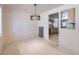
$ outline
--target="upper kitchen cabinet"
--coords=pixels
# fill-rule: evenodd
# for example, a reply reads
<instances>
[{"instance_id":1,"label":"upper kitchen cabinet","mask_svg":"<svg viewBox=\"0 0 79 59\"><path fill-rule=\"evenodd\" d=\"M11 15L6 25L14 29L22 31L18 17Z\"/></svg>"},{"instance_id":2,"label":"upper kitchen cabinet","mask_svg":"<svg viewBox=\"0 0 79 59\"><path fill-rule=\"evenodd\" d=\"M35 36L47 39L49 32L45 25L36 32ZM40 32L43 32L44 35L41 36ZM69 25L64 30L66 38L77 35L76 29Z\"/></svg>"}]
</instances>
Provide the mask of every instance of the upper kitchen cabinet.
<instances>
[{"instance_id":1,"label":"upper kitchen cabinet","mask_svg":"<svg viewBox=\"0 0 79 59\"><path fill-rule=\"evenodd\" d=\"M68 12L69 23L75 23L75 8L71 8L73 9L69 9Z\"/></svg>"}]
</instances>

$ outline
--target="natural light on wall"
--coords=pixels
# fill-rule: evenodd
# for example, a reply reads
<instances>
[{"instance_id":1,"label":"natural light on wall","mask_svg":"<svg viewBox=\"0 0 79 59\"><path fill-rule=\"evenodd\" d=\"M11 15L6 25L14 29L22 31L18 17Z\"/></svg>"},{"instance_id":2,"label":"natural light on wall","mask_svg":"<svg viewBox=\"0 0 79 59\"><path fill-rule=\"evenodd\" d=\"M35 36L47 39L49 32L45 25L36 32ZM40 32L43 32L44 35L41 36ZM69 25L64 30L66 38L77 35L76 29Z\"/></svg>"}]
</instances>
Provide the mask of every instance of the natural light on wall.
<instances>
[{"instance_id":1,"label":"natural light on wall","mask_svg":"<svg viewBox=\"0 0 79 59\"><path fill-rule=\"evenodd\" d=\"M0 6L0 36L2 36L2 8Z\"/></svg>"}]
</instances>

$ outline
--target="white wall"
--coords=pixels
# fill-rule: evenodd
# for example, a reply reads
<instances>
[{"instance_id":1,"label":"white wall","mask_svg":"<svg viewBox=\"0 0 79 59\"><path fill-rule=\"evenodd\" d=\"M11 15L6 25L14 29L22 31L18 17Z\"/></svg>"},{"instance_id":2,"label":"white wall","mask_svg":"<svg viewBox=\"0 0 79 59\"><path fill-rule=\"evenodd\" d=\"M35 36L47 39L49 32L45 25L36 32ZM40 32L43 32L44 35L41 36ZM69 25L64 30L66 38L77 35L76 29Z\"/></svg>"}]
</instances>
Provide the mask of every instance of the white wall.
<instances>
[{"instance_id":1,"label":"white wall","mask_svg":"<svg viewBox=\"0 0 79 59\"><path fill-rule=\"evenodd\" d=\"M39 26L44 26L44 37L45 39L49 39L49 38L48 32L49 33L48 29L49 31L48 27L49 29L48 24L48 15L58 12L59 12L59 15L61 16L60 12L71 8L75 8L76 10L75 14L76 12L76 18L74 19L76 19L75 23L76 21L76 26L75 30L73 29L65 29L59 28L59 46L62 46L67 48L75 52L77 53L75 54L79 53L79 36L78 38L79 32L79 6L78 8L79 5L75 5L77 4L73 5L72 4L70 5L64 5L57 8L51 10L47 12L41 14L41 21L39 22ZM59 18L59 20L60 20L60 16ZM60 24L60 23L59 21L59 26Z\"/></svg>"},{"instance_id":2,"label":"white wall","mask_svg":"<svg viewBox=\"0 0 79 59\"><path fill-rule=\"evenodd\" d=\"M49 35L48 32L48 15L44 14L40 14L41 19L38 23L38 27L41 26L44 28L44 39L47 39L47 41L49 37L47 36Z\"/></svg>"},{"instance_id":3,"label":"white wall","mask_svg":"<svg viewBox=\"0 0 79 59\"><path fill-rule=\"evenodd\" d=\"M3 45L4 43L2 33L2 7L0 5L0 55L2 53Z\"/></svg>"},{"instance_id":4,"label":"white wall","mask_svg":"<svg viewBox=\"0 0 79 59\"><path fill-rule=\"evenodd\" d=\"M17 10L12 10L11 8L5 7L4 8L3 18L4 20L4 34L6 43L10 43L16 41L30 38L38 35L37 29L38 30L37 26L37 22L31 21L30 18L30 14L27 13L27 10L26 12Z\"/></svg>"},{"instance_id":5,"label":"white wall","mask_svg":"<svg viewBox=\"0 0 79 59\"><path fill-rule=\"evenodd\" d=\"M0 6L0 36L2 33L2 8Z\"/></svg>"}]
</instances>

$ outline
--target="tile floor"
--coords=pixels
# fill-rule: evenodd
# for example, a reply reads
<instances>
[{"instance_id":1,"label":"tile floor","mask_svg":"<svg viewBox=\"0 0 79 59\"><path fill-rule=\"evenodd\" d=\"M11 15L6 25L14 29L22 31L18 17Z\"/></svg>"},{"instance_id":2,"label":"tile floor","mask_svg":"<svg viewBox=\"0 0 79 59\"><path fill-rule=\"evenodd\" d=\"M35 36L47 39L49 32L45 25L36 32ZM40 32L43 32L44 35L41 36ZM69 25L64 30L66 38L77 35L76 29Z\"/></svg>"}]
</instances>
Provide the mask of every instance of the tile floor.
<instances>
[{"instance_id":1,"label":"tile floor","mask_svg":"<svg viewBox=\"0 0 79 59\"><path fill-rule=\"evenodd\" d=\"M61 49L57 46L55 44L54 45L52 41L52 45L50 40L46 40L42 38L37 37L37 38L28 39L16 42L9 44L5 46L3 51L3 55L61 55L70 54Z\"/></svg>"},{"instance_id":2,"label":"tile floor","mask_svg":"<svg viewBox=\"0 0 79 59\"><path fill-rule=\"evenodd\" d=\"M59 34L52 34L50 35L49 36L49 40L57 45L58 45L59 39Z\"/></svg>"}]
</instances>

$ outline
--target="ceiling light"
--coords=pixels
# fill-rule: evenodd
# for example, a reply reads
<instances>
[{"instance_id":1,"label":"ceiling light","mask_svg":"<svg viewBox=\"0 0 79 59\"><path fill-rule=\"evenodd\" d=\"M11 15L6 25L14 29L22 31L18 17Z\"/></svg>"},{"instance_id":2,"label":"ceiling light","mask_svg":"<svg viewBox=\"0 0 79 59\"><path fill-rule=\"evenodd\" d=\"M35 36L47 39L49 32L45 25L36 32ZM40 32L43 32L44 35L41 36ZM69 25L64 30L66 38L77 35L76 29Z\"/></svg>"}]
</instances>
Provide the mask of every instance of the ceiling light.
<instances>
[{"instance_id":1,"label":"ceiling light","mask_svg":"<svg viewBox=\"0 0 79 59\"><path fill-rule=\"evenodd\" d=\"M37 15L36 10L37 12L36 8L37 4L34 4L34 15L31 15L31 20L40 20L40 17L41 16Z\"/></svg>"}]
</instances>

